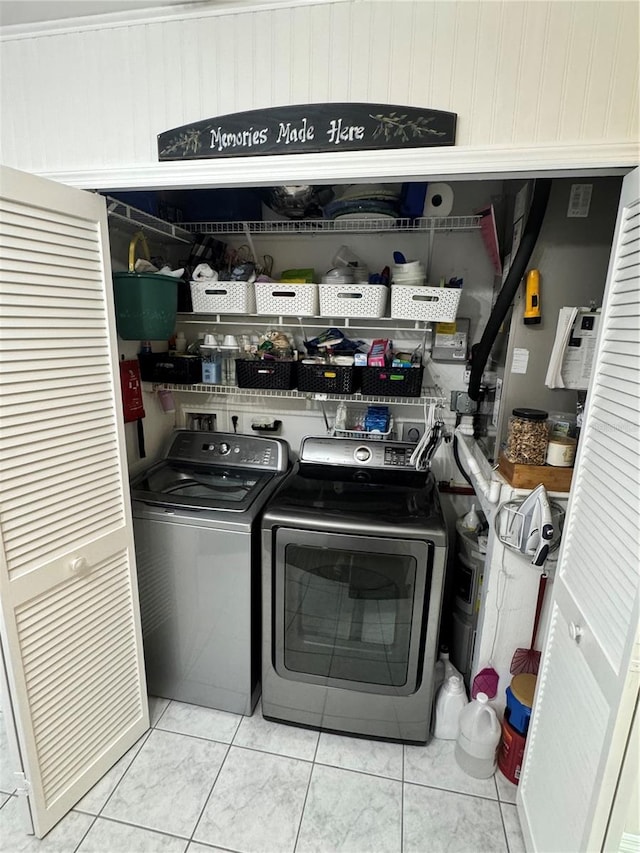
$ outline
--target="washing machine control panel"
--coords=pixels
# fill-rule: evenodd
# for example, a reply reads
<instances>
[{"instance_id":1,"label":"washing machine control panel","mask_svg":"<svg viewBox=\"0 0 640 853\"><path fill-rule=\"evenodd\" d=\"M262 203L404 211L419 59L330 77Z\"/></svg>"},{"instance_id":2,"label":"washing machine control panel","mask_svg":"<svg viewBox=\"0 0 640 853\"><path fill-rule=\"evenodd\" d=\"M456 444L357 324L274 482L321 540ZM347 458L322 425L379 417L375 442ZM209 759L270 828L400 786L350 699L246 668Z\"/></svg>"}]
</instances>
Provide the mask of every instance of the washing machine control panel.
<instances>
[{"instance_id":1,"label":"washing machine control panel","mask_svg":"<svg viewBox=\"0 0 640 853\"><path fill-rule=\"evenodd\" d=\"M183 430L177 431L166 457L175 461L195 462L254 468L271 471L285 471L288 466L288 448L285 442L275 439L228 433L205 433L197 431Z\"/></svg>"}]
</instances>

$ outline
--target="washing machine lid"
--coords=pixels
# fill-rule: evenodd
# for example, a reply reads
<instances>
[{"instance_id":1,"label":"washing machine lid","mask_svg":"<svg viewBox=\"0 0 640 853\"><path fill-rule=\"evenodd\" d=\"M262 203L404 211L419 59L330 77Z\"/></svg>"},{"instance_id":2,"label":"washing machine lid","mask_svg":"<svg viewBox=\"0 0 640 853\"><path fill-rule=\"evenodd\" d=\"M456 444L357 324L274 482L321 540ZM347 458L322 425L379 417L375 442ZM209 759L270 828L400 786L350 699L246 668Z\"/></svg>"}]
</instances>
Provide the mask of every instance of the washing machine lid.
<instances>
[{"instance_id":1,"label":"washing machine lid","mask_svg":"<svg viewBox=\"0 0 640 853\"><path fill-rule=\"evenodd\" d=\"M200 510L221 510L240 512L248 510L275 475L271 472L220 465L203 465L165 460L153 466L134 480L131 485L132 498L146 503Z\"/></svg>"}]
</instances>

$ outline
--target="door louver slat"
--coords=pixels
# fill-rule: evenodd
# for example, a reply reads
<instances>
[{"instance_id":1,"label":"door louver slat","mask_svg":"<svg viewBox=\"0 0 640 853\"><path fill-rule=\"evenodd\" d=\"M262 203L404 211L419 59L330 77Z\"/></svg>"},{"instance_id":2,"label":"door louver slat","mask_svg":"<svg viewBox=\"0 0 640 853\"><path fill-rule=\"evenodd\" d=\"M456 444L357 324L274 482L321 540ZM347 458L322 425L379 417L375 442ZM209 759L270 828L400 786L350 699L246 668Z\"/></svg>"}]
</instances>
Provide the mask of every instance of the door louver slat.
<instances>
[{"instance_id":1,"label":"door louver slat","mask_svg":"<svg viewBox=\"0 0 640 853\"><path fill-rule=\"evenodd\" d=\"M5 659L12 687L12 698L34 832L41 839L136 741L148 727L133 541L126 485L126 463L112 303L105 199L0 166L0 315L3 329L0 338L0 548L0 611Z\"/></svg>"},{"instance_id":2,"label":"door louver slat","mask_svg":"<svg viewBox=\"0 0 640 853\"><path fill-rule=\"evenodd\" d=\"M10 222L5 224L3 230L7 237L27 241L28 245L39 244L46 246L54 245L59 247L64 241L65 245L79 244L90 249L95 255L97 251L95 245L95 233L91 231L83 232L76 227L54 222L38 220L28 217L22 217L19 222Z\"/></svg>"},{"instance_id":3,"label":"door louver slat","mask_svg":"<svg viewBox=\"0 0 640 853\"><path fill-rule=\"evenodd\" d=\"M101 604L101 594L104 587L118 589L126 599L130 590L127 555L123 553L117 560L110 559L105 566L96 568L92 574L91 583L83 586L85 605L92 611L96 638L100 638L100 628L119 631L122 637L129 636L129 654L119 659L116 673L111 673L112 651L110 645L97 643L95 648L103 653L89 673L78 661L83 647L73 649L74 628L80 617L72 610L69 630L52 644L60 659L77 662L65 679L57 679L49 658L43 658L39 651L24 651L24 667L27 681L33 677L44 678L44 684L33 698L34 733L41 760L43 787L46 801L50 802L61 794L69 777L69 767L78 761L81 767L88 760L98 758L110 722L100 719L104 706L95 700L104 690L121 699L121 703L131 703L133 685L138 679L136 657L132 652L135 640L131 625L130 599L121 607L112 609ZM70 580L16 611L18 633L22 639L23 629L28 639L30 618L35 608L45 619L37 624L40 636L57 636L57 605L78 586ZM78 737L63 751L59 749L55 738L51 741L51 734L57 730L62 737L69 729L72 725ZM72 717L56 725L56 713L61 708L67 709ZM127 716L131 723L140 712L139 702L133 702ZM82 743L88 732L93 734L93 753ZM80 694L84 699L84 705L74 701ZM53 611L47 615L47 605L53 605ZM56 696L57 702L50 701L52 694Z\"/></svg>"},{"instance_id":4,"label":"door louver slat","mask_svg":"<svg viewBox=\"0 0 640 853\"><path fill-rule=\"evenodd\" d=\"M135 683L135 679L132 675L113 696L121 703L115 707L119 710L109 718L108 722L92 730L92 735L90 740L79 734L78 739L79 750L75 760L62 763L59 767L50 773L48 788L50 792L50 799L55 802L57 792L64 792L66 779L76 777L86 765L86 759L82 757L100 755L100 743L111 742L117 739L120 733L127 730L140 712L140 704L133 699ZM102 700L109 701L108 693Z\"/></svg>"},{"instance_id":5,"label":"door louver slat","mask_svg":"<svg viewBox=\"0 0 640 853\"><path fill-rule=\"evenodd\" d=\"M91 749L95 741L96 735L93 731L89 730L84 732L82 738L78 741L77 746L81 749ZM77 761L83 759L76 757L65 763L61 763L58 768L55 777L52 773L52 782L56 782L56 776L59 780L61 774L68 775L70 769ZM109 716L108 710L103 709L95 721L99 730L114 723L113 718ZM71 741L73 737L70 732L67 737L63 737L59 742L59 748L63 751ZM93 701L104 702L105 696L92 697ZM101 731L98 737L103 737Z\"/></svg>"},{"instance_id":6,"label":"door louver slat","mask_svg":"<svg viewBox=\"0 0 640 853\"><path fill-rule=\"evenodd\" d=\"M120 657L116 654L109 657L108 661L100 660L100 671L94 673L88 678L70 688L56 685L50 685L51 689L40 688L43 700L38 706L34 706L34 723L46 722L48 731L43 728L42 746L46 743L45 739L53 728L64 731L65 727L71 722L77 711L84 704L89 705L97 695L109 690L120 678L122 671L122 658L126 658L126 653L123 649ZM84 664L83 658L71 656L76 665L76 669ZM51 713L51 708L56 708L55 712ZM69 704L60 703L73 703L74 708Z\"/></svg>"},{"instance_id":7,"label":"door louver slat","mask_svg":"<svg viewBox=\"0 0 640 853\"><path fill-rule=\"evenodd\" d=\"M640 362L637 356L640 337L640 291L638 287L638 266L634 261L640 250L639 208L625 209L622 228L623 244L616 255L606 314L601 332L600 351L594 367L594 379L588 413L588 427L582 438L582 456L573 487L573 510L580 523L573 524L567 534L560 576L584 612L589 614L590 625L614 671L619 674L625 649L628 627L638 590L637 556L640 551L640 534L638 526L638 497L640 493L640 461L638 454L640 427ZM619 339L631 342L631 353L618 346ZM628 554L636 554L635 566L629 564Z\"/></svg>"},{"instance_id":8,"label":"door louver slat","mask_svg":"<svg viewBox=\"0 0 640 853\"><path fill-rule=\"evenodd\" d=\"M11 575L24 572L32 565L40 565L48 555L59 557L71 550L75 551L80 549L83 542L90 538L92 534L103 536L122 527L123 517L121 510L113 509L108 516L97 514L85 514L86 518L74 525L68 525L60 530L58 535L49 538L48 549L46 540L34 543L33 547L25 547L21 549L8 550L8 559Z\"/></svg>"},{"instance_id":9,"label":"door louver slat","mask_svg":"<svg viewBox=\"0 0 640 853\"><path fill-rule=\"evenodd\" d=\"M56 437L48 434L38 441L38 450L35 452L25 447L24 443L11 446L7 445L0 455L0 462L7 473L11 472L12 468L22 466L21 458L23 454L30 456L34 463L43 462L51 458L51 451L55 450L62 455L69 443L79 439L84 439L84 444L88 451L96 447L111 443L113 452L117 450L114 437L107 424L101 423L97 418L95 423L83 430L79 430L72 440L67 435L58 441ZM11 515L11 510L7 510L8 514Z\"/></svg>"},{"instance_id":10,"label":"door louver slat","mask_svg":"<svg viewBox=\"0 0 640 853\"><path fill-rule=\"evenodd\" d=\"M31 222L41 224L42 229L46 230L49 225L55 226L63 226L69 229L69 233L85 234L97 244L99 243L96 224L62 212L38 207L25 205L2 198L0 202L0 210L3 215L3 226L12 224L22 226Z\"/></svg>"},{"instance_id":11,"label":"door louver slat","mask_svg":"<svg viewBox=\"0 0 640 853\"><path fill-rule=\"evenodd\" d=\"M119 584L117 573L118 562L111 559L92 569L94 576L100 578L100 589L94 591L94 595L90 600L86 599L83 587L77 585L69 586L63 599L38 599L22 618L22 635L25 647L33 651L40 647L47 653L53 650L47 649L46 639L42 634L42 624L55 621L49 632L53 636L58 631L65 635L69 635L68 626L73 623L79 628L83 612L94 608L114 595L113 587ZM66 637L66 643L76 643L77 635ZM72 606L73 612L68 612ZM95 575L96 571L102 575Z\"/></svg>"}]
</instances>

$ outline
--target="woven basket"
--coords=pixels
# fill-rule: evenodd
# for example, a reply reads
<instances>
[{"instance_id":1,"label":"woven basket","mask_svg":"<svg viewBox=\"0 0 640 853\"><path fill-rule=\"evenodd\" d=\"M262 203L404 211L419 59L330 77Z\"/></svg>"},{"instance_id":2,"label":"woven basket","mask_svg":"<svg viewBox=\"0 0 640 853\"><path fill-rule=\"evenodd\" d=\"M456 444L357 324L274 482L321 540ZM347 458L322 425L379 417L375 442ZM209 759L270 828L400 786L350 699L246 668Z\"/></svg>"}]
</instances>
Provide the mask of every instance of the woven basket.
<instances>
[{"instance_id":1,"label":"woven basket","mask_svg":"<svg viewBox=\"0 0 640 853\"><path fill-rule=\"evenodd\" d=\"M193 312L243 314L255 313L256 309L254 287L253 283L243 282L209 282L194 281L190 283Z\"/></svg>"},{"instance_id":2,"label":"woven basket","mask_svg":"<svg viewBox=\"0 0 640 853\"><path fill-rule=\"evenodd\" d=\"M297 284L256 282L255 287L257 314L264 315L316 316L318 312L318 284Z\"/></svg>"},{"instance_id":3,"label":"woven basket","mask_svg":"<svg viewBox=\"0 0 640 853\"><path fill-rule=\"evenodd\" d=\"M391 316L396 319L420 320L434 322L455 322L460 298L462 291L458 288L440 288L419 286L415 287L398 285L391 287Z\"/></svg>"},{"instance_id":4,"label":"woven basket","mask_svg":"<svg viewBox=\"0 0 640 853\"><path fill-rule=\"evenodd\" d=\"M319 284L320 314L325 317L366 318L378 318L384 316L387 303L388 289L385 285L353 284L344 285L336 284Z\"/></svg>"}]
</instances>

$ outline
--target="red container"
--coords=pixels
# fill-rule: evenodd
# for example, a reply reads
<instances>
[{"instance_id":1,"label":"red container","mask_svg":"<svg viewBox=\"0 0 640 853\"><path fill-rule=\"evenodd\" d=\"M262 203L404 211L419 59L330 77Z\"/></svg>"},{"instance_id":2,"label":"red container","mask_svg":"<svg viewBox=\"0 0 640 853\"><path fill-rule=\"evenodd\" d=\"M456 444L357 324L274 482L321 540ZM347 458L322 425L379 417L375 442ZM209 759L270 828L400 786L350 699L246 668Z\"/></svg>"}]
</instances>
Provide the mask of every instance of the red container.
<instances>
[{"instance_id":1,"label":"red container","mask_svg":"<svg viewBox=\"0 0 640 853\"><path fill-rule=\"evenodd\" d=\"M526 740L525 736L516 731L505 719L502 723L502 734L500 744L498 750L498 767L503 774L508 780L517 785L519 781L525 747Z\"/></svg>"}]
</instances>

